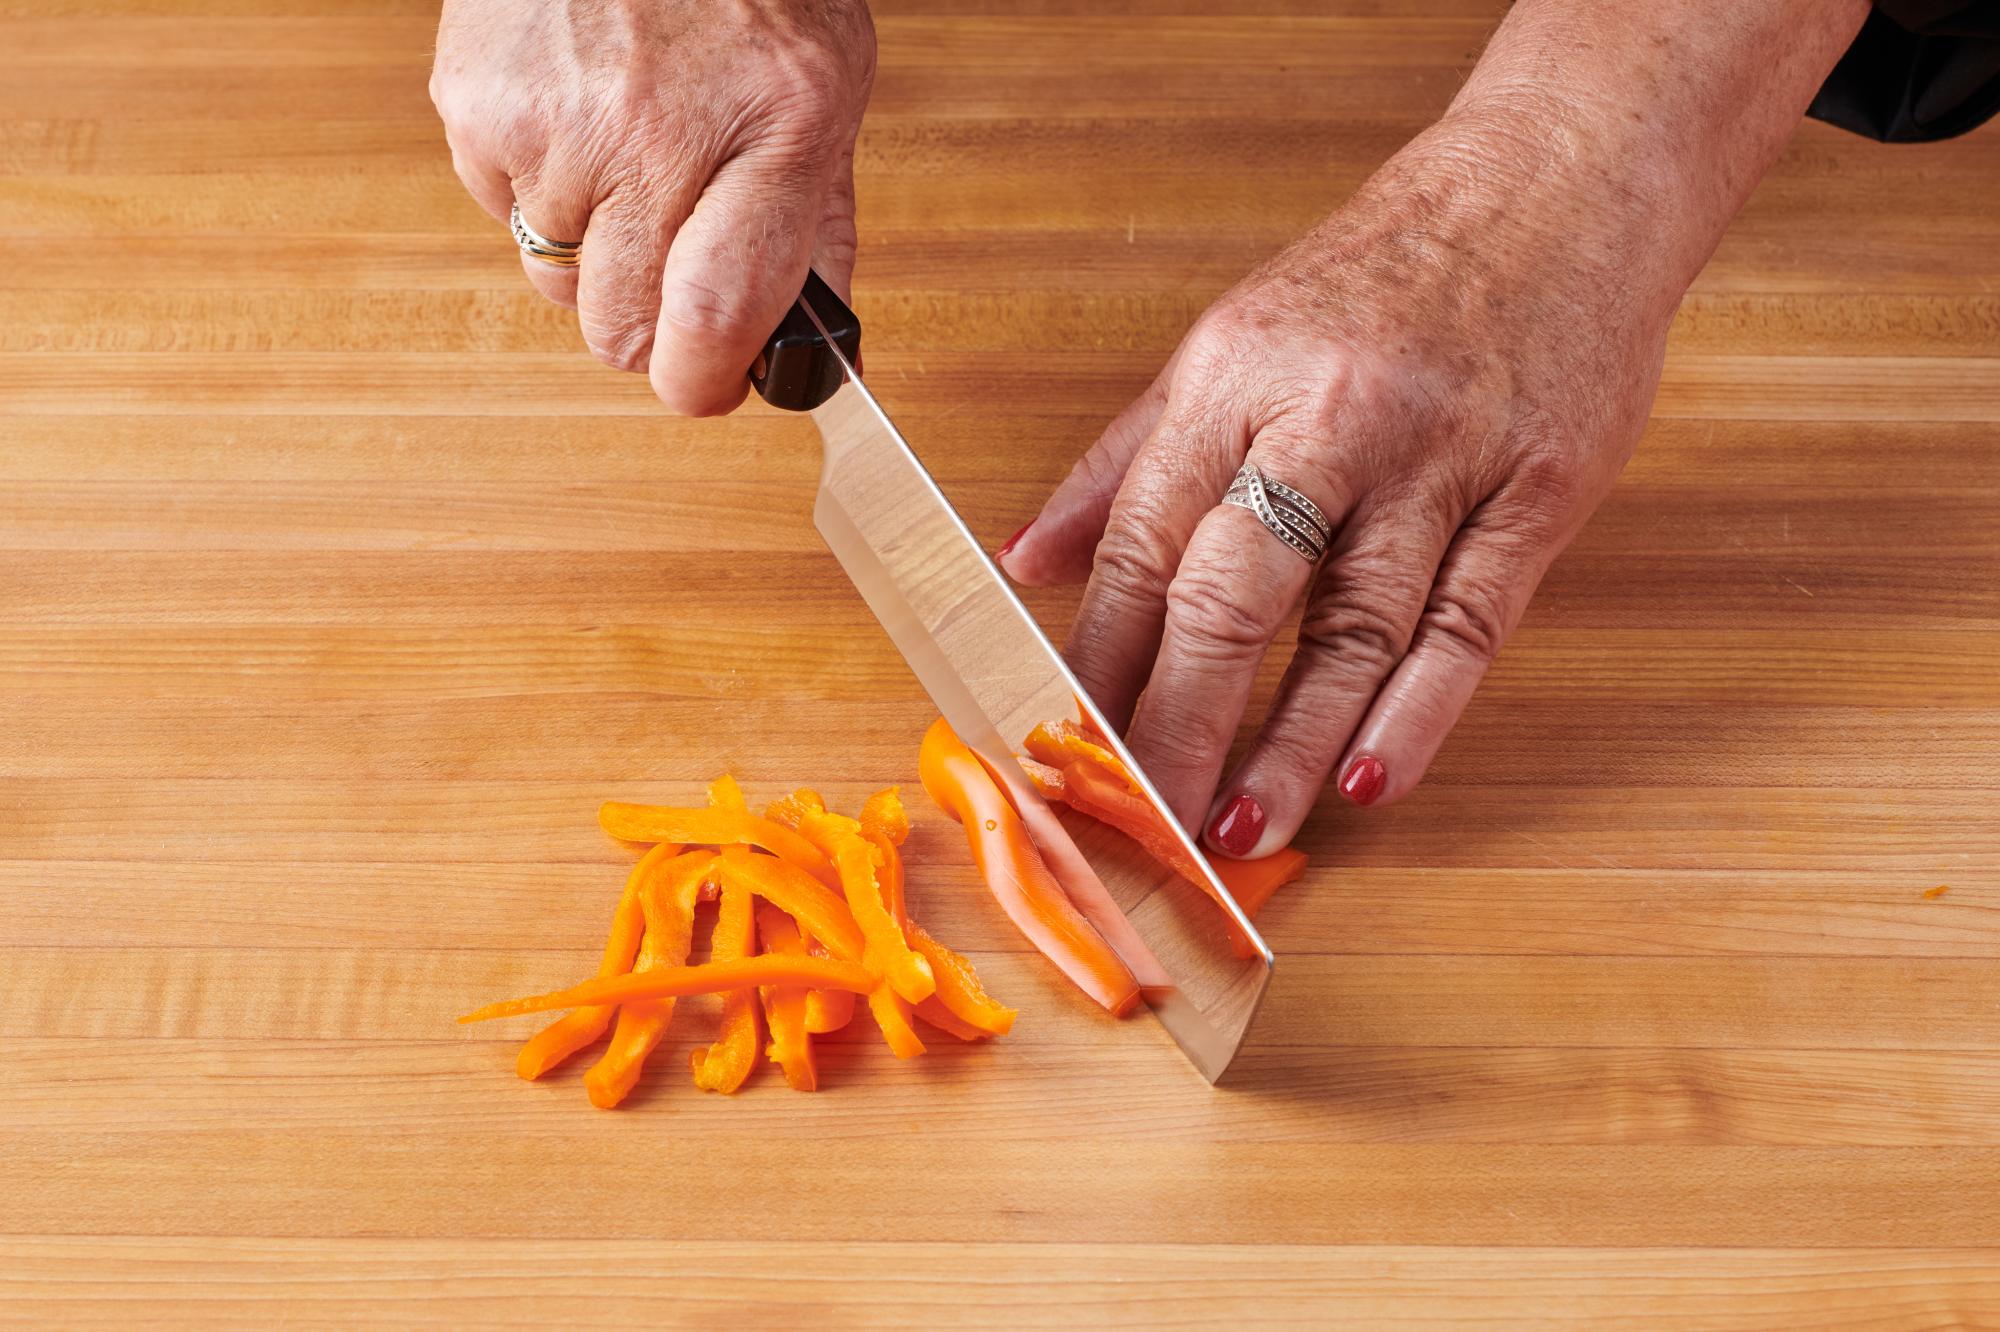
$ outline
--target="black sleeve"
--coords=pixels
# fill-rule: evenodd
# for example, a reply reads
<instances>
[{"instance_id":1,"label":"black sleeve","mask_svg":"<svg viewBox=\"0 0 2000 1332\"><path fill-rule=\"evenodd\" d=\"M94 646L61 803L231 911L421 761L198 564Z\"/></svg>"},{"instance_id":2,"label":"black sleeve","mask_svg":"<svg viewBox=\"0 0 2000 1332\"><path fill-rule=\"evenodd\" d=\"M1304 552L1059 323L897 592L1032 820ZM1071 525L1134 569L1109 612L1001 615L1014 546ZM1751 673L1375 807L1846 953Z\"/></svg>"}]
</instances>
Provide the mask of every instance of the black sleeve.
<instances>
[{"instance_id":1,"label":"black sleeve","mask_svg":"<svg viewBox=\"0 0 2000 1332\"><path fill-rule=\"evenodd\" d=\"M1936 140L1964 133L2000 111L2000 0L1878 0L1852 46L1842 58L1809 108L1811 116L1880 141L1899 142Z\"/></svg>"}]
</instances>

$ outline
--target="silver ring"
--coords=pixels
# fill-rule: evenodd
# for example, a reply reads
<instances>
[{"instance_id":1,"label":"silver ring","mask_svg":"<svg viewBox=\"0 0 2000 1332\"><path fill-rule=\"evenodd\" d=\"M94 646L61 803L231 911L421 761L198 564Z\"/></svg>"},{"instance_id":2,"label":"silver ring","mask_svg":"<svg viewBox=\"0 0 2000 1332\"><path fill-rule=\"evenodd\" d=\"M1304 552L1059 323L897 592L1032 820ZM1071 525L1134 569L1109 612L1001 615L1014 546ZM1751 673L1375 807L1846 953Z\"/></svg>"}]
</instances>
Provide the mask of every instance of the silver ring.
<instances>
[{"instance_id":1,"label":"silver ring","mask_svg":"<svg viewBox=\"0 0 2000 1332\"><path fill-rule=\"evenodd\" d=\"M519 249L525 254L550 265L564 267L574 267L579 264L582 242L565 242L552 240L535 231L525 220L517 202L510 209L510 229Z\"/></svg>"},{"instance_id":2,"label":"silver ring","mask_svg":"<svg viewBox=\"0 0 2000 1332\"><path fill-rule=\"evenodd\" d=\"M1301 493L1264 475L1253 463L1247 462L1240 468L1222 502L1249 511L1275 536L1309 563L1316 564L1324 557L1333 533L1332 526L1318 506Z\"/></svg>"}]
</instances>

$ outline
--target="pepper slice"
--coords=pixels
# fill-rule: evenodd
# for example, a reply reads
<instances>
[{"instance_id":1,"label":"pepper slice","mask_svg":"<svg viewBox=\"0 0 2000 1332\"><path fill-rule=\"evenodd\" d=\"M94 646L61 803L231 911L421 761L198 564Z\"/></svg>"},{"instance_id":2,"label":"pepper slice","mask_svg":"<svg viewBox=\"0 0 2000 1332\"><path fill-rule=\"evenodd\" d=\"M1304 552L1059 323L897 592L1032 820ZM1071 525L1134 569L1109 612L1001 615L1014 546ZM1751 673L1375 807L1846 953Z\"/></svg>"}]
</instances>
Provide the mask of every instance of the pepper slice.
<instances>
[{"instance_id":1,"label":"pepper slice","mask_svg":"<svg viewBox=\"0 0 2000 1332\"><path fill-rule=\"evenodd\" d=\"M978 760L941 717L928 730L920 751L919 770L923 786L931 798L963 825L981 876L1016 926L1083 991L1117 1016L1131 1012L1141 996L1134 974L1079 912L1046 867L1017 814Z\"/></svg>"},{"instance_id":2,"label":"pepper slice","mask_svg":"<svg viewBox=\"0 0 2000 1332\"><path fill-rule=\"evenodd\" d=\"M747 801L739 785L731 774L724 773L708 785L707 794L710 807L748 814Z\"/></svg>"},{"instance_id":3,"label":"pepper slice","mask_svg":"<svg viewBox=\"0 0 2000 1332\"><path fill-rule=\"evenodd\" d=\"M911 945L930 962L937 984L935 998L941 1007L983 1036L1001 1036L1010 1031L1018 1011L1003 1006L986 994L969 960L938 941L919 924L912 922L908 928ZM921 1004L918 1009L919 1016L930 1016Z\"/></svg>"},{"instance_id":4,"label":"pepper slice","mask_svg":"<svg viewBox=\"0 0 2000 1332\"><path fill-rule=\"evenodd\" d=\"M768 985L814 987L864 993L878 983L860 964L842 959L764 954L726 962L656 969L648 972L596 978L562 990L492 1003L456 1019L461 1025L523 1014L592 1005L725 992Z\"/></svg>"},{"instance_id":5,"label":"pepper slice","mask_svg":"<svg viewBox=\"0 0 2000 1332\"><path fill-rule=\"evenodd\" d=\"M912 950L886 905L875 873L880 851L859 836L849 836L840 843L836 855L836 864L849 907L865 939L864 964L881 975L898 995L913 1004L929 996L936 988L929 964Z\"/></svg>"},{"instance_id":6,"label":"pepper slice","mask_svg":"<svg viewBox=\"0 0 2000 1332\"><path fill-rule=\"evenodd\" d=\"M747 987L729 992L725 997L717 1040L711 1046L691 1052L691 1069L696 1085L706 1090L730 1093L737 1091L755 1067L763 1045L757 990ZM713 962L725 963L750 959L756 952L756 928L753 897L743 879L725 877L720 905L710 947Z\"/></svg>"},{"instance_id":7,"label":"pepper slice","mask_svg":"<svg viewBox=\"0 0 2000 1332\"><path fill-rule=\"evenodd\" d=\"M640 892L660 866L681 854L680 845L662 842L650 848L629 873L616 908L598 972L600 978L629 973L640 949L645 925ZM526 1041L517 1056L516 1073L525 1080L535 1080L602 1036L617 1009L613 1005L594 1005L569 1012Z\"/></svg>"},{"instance_id":8,"label":"pepper slice","mask_svg":"<svg viewBox=\"0 0 2000 1332\"><path fill-rule=\"evenodd\" d=\"M792 916L802 929L824 944L836 958L858 962L864 958L864 937L843 899L787 861L733 847L721 853L719 868L726 888L733 881Z\"/></svg>"},{"instance_id":9,"label":"pepper slice","mask_svg":"<svg viewBox=\"0 0 2000 1332\"><path fill-rule=\"evenodd\" d=\"M810 1091L817 1090L817 1075L810 1036L806 1027L807 990L792 986L773 986L760 989L770 1039L765 1054L782 1068L788 1085L796 1090ZM766 954L806 956L806 947L795 922L781 910L768 904L757 907L757 928Z\"/></svg>"},{"instance_id":10,"label":"pepper slice","mask_svg":"<svg viewBox=\"0 0 2000 1332\"><path fill-rule=\"evenodd\" d=\"M806 1015L806 1028L809 1033L822 1034L842 1029L852 1020L856 1006L857 995L851 991L831 989L815 989L808 992ZM822 958L830 956L824 946L815 938L808 941L809 955Z\"/></svg>"},{"instance_id":11,"label":"pepper slice","mask_svg":"<svg viewBox=\"0 0 2000 1332\"><path fill-rule=\"evenodd\" d=\"M712 808L679 808L606 801L599 809L599 823L606 833L621 840L640 843L665 841L716 847L754 846L768 851L812 875L828 887L839 886L828 857L799 833L746 811Z\"/></svg>"},{"instance_id":12,"label":"pepper slice","mask_svg":"<svg viewBox=\"0 0 2000 1332\"><path fill-rule=\"evenodd\" d=\"M684 965L691 946L696 902L701 889L717 858L713 852L690 852L663 863L639 892L645 923L644 942L632 968L635 973ZM669 1028L675 1008L674 998L626 1003L620 1010L610 1046L585 1076L586 1093L594 1105L606 1109L615 1108L631 1091L641 1075L645 1061Z\"/></svg>"},{"instance_id":13,"label":"pepper slice","mask_svg":"<svg viewBox=\"0 0 2000 1332\"><path fill-rule=\"evenodd\" d=\"M944 1006L938 996L934 995L914 1007L915 1015L930 1025L961 1041L976 1042L988 1039L989 1035L961 1019Z\"/></svg>"},{"instance_id":14,"label":"pepper slice","mask_svg":"<svg viewBox=\"0 0 2000 1332\"><path fill-rule=\"evenodd\" d=\"M907 812L900 798L900 787L890 786L874 793L865 802L858 818L864 833L880 835L898 848L906 841L910 828Z\"/></svg>"},{"instance_id":15,"label":"pepper slice","mask_svg":"<svg viewBox=\"0 0 2000 1332\"><path fill-rule=\"evenodd\" d=\"M1026 738L1024 746L1033 757L1057 769L1066 769L1079 760L1096 762L1119 779L1133 795L1143 797L1143 793L1136 780L1115 753L1103 745L1097 735L1076 722L1067 719L1041 723Z\"/></svg>"}]
</instances>

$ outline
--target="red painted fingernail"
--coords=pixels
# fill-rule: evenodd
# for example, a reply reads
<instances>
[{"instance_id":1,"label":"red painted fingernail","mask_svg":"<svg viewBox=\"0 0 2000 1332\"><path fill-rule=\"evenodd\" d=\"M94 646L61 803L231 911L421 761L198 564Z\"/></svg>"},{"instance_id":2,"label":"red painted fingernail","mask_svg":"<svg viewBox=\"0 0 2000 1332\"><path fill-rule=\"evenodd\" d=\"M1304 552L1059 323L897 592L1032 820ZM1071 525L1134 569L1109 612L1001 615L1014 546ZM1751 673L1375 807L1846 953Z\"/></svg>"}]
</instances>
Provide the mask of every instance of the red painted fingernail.
<instances>
[{"instance_id":1,"label":"red painted fingernail","mask_svg":"<svg viewBox=\"0 0 2000 1332\"><path fill-rule=\"evenodd\" d=\"M1266 814L1256 800L1246 794L1239 794L1226 805L1211 827L1210 835L1217 845L1230 855L1239 857L1247 855L1258 842L1266 821Z\"/></svg>"},{"instance_id":2,"label":"red painted fingernail","mask_svg":"<svg viewBox=\"0 0 2000 1332\"><path fill-rule=\"evenodd\" d=\"M1032 519L1030 522L1022 525L998 550L995 558L1005 558L1034 523Z\"/></svg>"},{"instance_id":3,"label":"red painted fingernail","mask_svg":"<svg viewBox=\"0 0 2000 1332\"><path fill-rule=\"evenodd\" d=\"M1383 763L1375 756L1362 756L1351 763L1339 784L1340 793L1355 804L1364 807L1372 804L1381 794L1385 784L1386 772Z\"/></svg>"}]
</instances>

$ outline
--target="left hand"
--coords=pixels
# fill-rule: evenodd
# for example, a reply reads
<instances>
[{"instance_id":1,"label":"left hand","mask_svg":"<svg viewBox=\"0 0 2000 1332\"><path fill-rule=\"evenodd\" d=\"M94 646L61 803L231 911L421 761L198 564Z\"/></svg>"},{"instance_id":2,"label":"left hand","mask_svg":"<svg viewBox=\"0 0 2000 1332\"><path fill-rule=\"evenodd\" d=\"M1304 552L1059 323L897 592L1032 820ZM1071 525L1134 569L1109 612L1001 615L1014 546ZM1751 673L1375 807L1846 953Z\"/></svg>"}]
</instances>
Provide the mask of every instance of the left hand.
<instances>
[{"instance_id":1,"label":"left hand","mask_svg":"<svg viewBox=\"0 0 2000 1332\"><path fill-rule=\"evenodd\" d=\"M1392 802L1415 787L1555 558L1606 494L1637 442L1658 382L1667 325L1682 291L1649 281L1622 210L1659 211L1643 191L1561 187L1508 127L1445 122L1403 151L1343 209L1225 295L1196 323L1152 388L1116 420L1002 557L1007 573L1027 585L1089 581L1065 652L1082 682L1126 739L1179 818L1225 856L1262 856L1291 841L1331 773L1357 805ZM1327 557L1317 571L1245 511L1219 502L1245 458L1313 500L1336 527ZM1263 725L1238 768L1219 781L1263 655L1303 596L1298 647Z\"/></svg>"}]
</instances>

